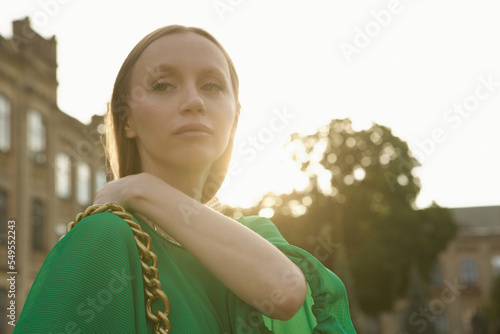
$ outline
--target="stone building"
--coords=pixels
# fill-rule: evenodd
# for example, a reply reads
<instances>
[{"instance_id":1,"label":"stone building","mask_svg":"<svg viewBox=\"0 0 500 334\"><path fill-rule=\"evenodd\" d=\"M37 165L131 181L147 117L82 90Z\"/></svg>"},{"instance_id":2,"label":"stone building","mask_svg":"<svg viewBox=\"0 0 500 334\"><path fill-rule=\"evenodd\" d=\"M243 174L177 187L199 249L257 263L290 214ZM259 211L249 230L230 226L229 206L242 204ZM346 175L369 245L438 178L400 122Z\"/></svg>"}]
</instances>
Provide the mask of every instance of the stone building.
<instances>
[{"instance_id":1,"label":"stone building","mask_svg":"<svg viewBox=\"0 0 500 334\"><path fill-rule=\"evenodd\" d=\"M471 328L472 317L482 308L489 298L492 284L495 277L500 274L500 206L488 206L484 207L455 208L450 210L460 227L459 235L450 243L445 251L440 254L437 264L431 275L431 294L428 306L428 314L430 319L434 321L439 333L467 334L472 333Z\"/></svg>"},{"instance_id":2,"label":"stone building","mask_svg":"<svg viewBox=\"0 0 500 334\"><path fill-rule=\"evenodd\" d=\"M91 203L95 191L106 183L105 161L99 131L103 130L101 116L94 116L90 124L85 125L61 111L57 105L57 63L55 38L45 39L32 30L28 18L13 22L13 36L9 38L0 37L0 255L2 259L0 266L0 305L3 311L14 299L17 319L33 281L48 252L65 232L65 225L74 219L75 215ZM0 320L0 333L10 333L13 329L7 323L10 319L2 316ZM15 284L11 285L7 278L15 277ZM8 252L7 246L12 246L16 247ZM11 295L15 286L15 300Z\"/></svg>"},{"instance_id":3,"label":"stone building","mask_svg":"<svg viewBox=\"0 0 500 334\"><path fill-rule=\"evenodd\" d=\"M422 288L421 293L425 295L426 303L419 308L418 312L407 315L408 298L396 302L393 312L384 313L377 319L368 319L363 323L364 327L359 329L359 334L407 334L400 330L404 321L416 330L414 332L421 333L429 327L433 326L437 334L473 334L471 324L473 316L489 301L491 287L495 277L500 274L500 206L453 208L449 209L459 226L458 236L448 244L446 249L440 253L433 269L430 273L430 285Z\"/></svg>"}]
</instances>

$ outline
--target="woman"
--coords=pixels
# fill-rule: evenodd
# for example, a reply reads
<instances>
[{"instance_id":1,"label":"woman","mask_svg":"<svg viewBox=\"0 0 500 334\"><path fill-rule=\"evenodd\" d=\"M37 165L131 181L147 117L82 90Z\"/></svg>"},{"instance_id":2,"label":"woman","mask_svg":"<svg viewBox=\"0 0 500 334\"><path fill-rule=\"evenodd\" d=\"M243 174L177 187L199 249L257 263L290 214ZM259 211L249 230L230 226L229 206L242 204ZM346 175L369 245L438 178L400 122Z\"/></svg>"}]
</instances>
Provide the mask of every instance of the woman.
<instances>
[{"instance_id":1,"label":"woman","mask_svg":"<svg viewBox=\"0 0 500 334\"><path fill-rule=\"evenodd\" d=\"M118 73L107 118L107 150L115 181L109 182L96 196L94 204L118 203L134 214L137 221L152 238L152 250L158 257L159 279L172 307L169 319L172 325L171 333L312 333L354 333L349 314L345 290L339 279L305 251L288 244L269 220L261 217L243 217L235 221L218 213L207 206L217 192L228 169L240 108L238 97L238 79L233 63L221 45L209 34L201 29L178 26L167 26L149 34L132 50ZM152 333L153 324L145 317L143 284L139 259L130 227L121 218L106 212L87 217L76 225L52 250L45 261L33 285L16 328L16 332L32 333Z\"/></svg>"}]
</instances>

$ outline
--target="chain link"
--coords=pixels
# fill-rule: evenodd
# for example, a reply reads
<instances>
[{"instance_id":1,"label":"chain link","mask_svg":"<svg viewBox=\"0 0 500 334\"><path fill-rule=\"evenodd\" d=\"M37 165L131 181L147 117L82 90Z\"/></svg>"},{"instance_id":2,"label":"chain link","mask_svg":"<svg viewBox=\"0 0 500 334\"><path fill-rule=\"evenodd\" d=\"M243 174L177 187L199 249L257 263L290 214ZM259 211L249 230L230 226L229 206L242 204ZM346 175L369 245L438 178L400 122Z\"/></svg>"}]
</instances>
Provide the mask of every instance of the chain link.
<instances>
[{"instance_id":1,"label":"chain link","mask_svg":"<svg viewBox=\"0 0 500 334\"><path fill-rule=\"evenodd\" d=\"M113 203L108 203L101 205L98 204L90 206L83 212L77 215L74 222L70 222L67 226L67 233L80 221L85 217L107 211L120 217L131 227L138 250L142 269L144 284L144 293L147 298L145 307L147 317L154 322L154 334L168 334L171 329L171 324L168 318L171 311L170 303L162 288L157 269L158 260L156 254L151 251L152 240L150 235L142 230L139 224L135 222L132 216L120 205ZM152 311L152 305L158 298L163 305L164 312L158 309L154 314Z\"/></svg>"}]
</instances>

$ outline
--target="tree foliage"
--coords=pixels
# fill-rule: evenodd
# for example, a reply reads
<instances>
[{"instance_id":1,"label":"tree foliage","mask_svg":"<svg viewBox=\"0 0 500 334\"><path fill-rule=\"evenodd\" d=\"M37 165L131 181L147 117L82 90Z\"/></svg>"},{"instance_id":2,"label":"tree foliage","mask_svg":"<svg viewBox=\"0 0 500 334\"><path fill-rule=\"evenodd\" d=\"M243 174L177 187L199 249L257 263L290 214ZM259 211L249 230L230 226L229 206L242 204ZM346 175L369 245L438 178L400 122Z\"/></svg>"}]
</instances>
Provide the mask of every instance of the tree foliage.
<instances>
[{"instance_id":1,"label":"tree foliage","mask_svg":"<svg viewBox=\"0 0 500 334\"><path fill-rule=\"evenodd\" d=\"M494 278L491 288L489 298L487 302L486 309L487 315L491 325L492 333L500 333L500 274Z\"/></svg>"},{"instance_id":2,"label":"tree foliage","mask_svg":"<svg viewBox=\"0 0 500 334\"><path fill-rule=\"evenodd\" d=\"M240 214L248 215L273 212L272 219L289 242L307 250L340 276L355 294L359 306L365 313L376 315L382 311L391 310L395 299L407 294L410 265L415 264L421 272L428 272L434 259L456 232L457 228L448 211L435 205L428 209L420 210L415 209L415 201L420 189L420 184L414 173L419 164L411 154L407 144L393 134L389 128L374 123L370 129L355 132L349 119L331 121L329 125L321 127L314 135L293 134L287 147L295 164L309 179L308 187L286 194L267 193L255 207L248 209L229 209L226 214L236 216ZM343 253L344 260L337 255Z\"/></svg>"},{"instance_id":3,"label":"tree foliage","mask_svg":"<svg viewBox=\"0 0 500 334\"><path fill-rule=\"evenodd\" d=\"M426 316L422 314L422 310L426 310L428 303L427 298L421 283L421 279L418 271L414 268L412 268L411 273L409 297L409 304L403 317L403 319L400 334L436 334L436 329L434 325L433 318L426 318Z\"/></svg>"}]
</instances>

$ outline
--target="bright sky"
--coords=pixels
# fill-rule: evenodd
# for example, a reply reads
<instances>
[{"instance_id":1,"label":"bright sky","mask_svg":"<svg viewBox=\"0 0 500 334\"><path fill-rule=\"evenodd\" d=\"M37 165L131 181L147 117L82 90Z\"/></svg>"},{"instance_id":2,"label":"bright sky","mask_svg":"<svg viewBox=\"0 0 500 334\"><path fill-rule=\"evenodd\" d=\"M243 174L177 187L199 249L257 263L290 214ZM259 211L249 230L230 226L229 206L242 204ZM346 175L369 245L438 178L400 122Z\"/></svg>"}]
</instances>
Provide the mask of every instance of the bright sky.
<instances>
[{"instance_id":1,"label":"bright sky","mask_svg":"<svg viewBox=\"0 0 500 334\"><path fill-rule=\"evenodd\" d=\"M11 38L11 21L29 16L36 31L46 38L56 34L58 45L59 108L86 123L93 114L103 114L119 67L131 48L145 35L156 28L173 23L202 27L215 35L231 55L240 76L242 111L233 159L239 166L230 173L219 195L222 201L234 205L249 205L268 190L285 191L301 182L279 161L286 157L283 146L292 132L311 133L334 118L350 117L361 127L373 121L392 128L394 134L408 142L423 164L418 173L423 185L417 204L422 208L434 201L447 207L500 205L500 130L500 43L498 39L500 3L494 0L419 0L300 1L282 0L191 0L187 1L161 0L128 1L23 0L4 3L0 11L0 35Z\"/></svg>"}]
</instances>

